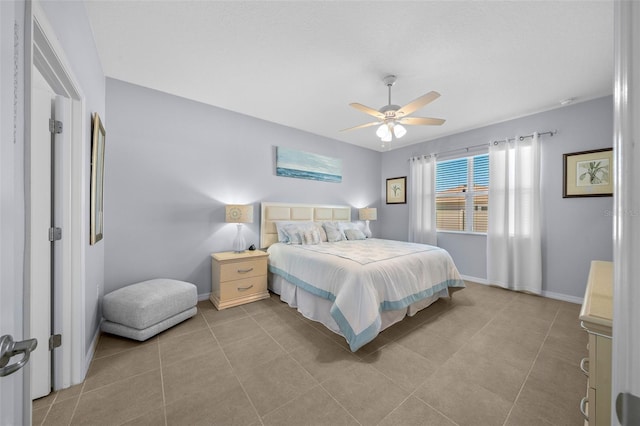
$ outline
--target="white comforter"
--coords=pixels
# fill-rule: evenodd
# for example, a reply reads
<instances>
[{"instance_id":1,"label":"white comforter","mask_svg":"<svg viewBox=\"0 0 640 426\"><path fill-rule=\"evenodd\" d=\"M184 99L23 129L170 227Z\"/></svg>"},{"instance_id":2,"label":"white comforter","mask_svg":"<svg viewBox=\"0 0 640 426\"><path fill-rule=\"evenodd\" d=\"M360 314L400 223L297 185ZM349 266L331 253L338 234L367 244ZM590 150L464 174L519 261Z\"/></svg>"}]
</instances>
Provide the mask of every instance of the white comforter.
<instances>
[{"instance_id":1,"label":"white comforter","mask_svg":"<svg viewBox=\"0 0 640 426\"><path fill-rule=\"evenodd\" d=\"M374 339L381 327L380 311L401 309L442 290L452 287L465 287L463 282L448 252L435 246L380 239L369 239L312 245L291 245L276 243L269 248L269 270L311 293L333 302L330 312L353 351Z\"/></svg>"}]
</instances>

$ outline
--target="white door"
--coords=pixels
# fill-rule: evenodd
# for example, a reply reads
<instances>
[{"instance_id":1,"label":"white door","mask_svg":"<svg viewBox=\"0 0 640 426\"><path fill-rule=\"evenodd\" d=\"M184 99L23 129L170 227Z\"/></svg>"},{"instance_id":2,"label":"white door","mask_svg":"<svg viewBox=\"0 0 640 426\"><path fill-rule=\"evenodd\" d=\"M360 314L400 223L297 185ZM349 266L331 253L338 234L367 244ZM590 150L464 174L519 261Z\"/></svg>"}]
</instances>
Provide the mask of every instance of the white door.
<instances>
[{"instance_id":1,"label":"white door","mask_svg":"<svg viewBox=\"0 0 640 426\"><path fill-rule=\"evenodd\" d=\"M51 332L51 326L52 246L49 236L49 229L52 225L52 145L49 121L52 117L55 95L40 73L34 67L32 76L31 121L30 179L29 186L30 194L29 231L30 254L28 258L29 279L31 291L30 298L31 307L30 336L35 337L40 343L31 358L31 398L35 399L48 395L51 391L51 354L48 343Z\"/></svg>"},{"instance_id":2,"label":"white door","mask_svg":"<svg viewBox=\"0 0 640 426\"><path fill-rule=\"evenodd\" d=\"M24 216L22 182L24 158L22 156L22 115L19 109L21 102L14 106L15 86L14 72L23 62L22 52L23 44L20 40L23 29L21 25L24 19L24 4L20 2L10 2L0 1L0 236L0 336L11 335L16 340L24 339L23 320L23 311L28 309L28 302L24 304L23 262L24 244ZM10 375L0 378L0 425L30 424L31 405L29 399L30 393L28 375L28 369L23 368ZM22 359L22 354L11 359L9 365Z\"/></svg>"}]
</instances>

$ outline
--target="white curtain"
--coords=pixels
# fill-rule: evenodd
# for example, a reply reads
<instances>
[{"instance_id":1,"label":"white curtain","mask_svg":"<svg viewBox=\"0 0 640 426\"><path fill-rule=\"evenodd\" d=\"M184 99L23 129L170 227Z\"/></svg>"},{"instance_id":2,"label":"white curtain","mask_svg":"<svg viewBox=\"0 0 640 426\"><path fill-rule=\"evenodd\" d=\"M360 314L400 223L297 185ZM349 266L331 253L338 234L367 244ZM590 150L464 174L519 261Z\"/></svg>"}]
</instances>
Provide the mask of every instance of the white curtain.
<instances>
[{"instance_id":1,"label":"white curtain","mask_svg":"<svg viewBox=\"0 0 640 426\"><path fill-rule=\"evenodd\" d=\"M435 195L436 165L435 156L422 156L410 159L410 179L408 185L410 189L409 198L409 241L433 245L437 245Z\"/></svg>"},{"instance_id":2,"label":"white curtain","mask_svg":"<svg viewBox=\"0 0 640 426\"><path fill-rule=\"evenodd\" d=\"M540 294L542 286L542 274L540 220L540 153L537 132L533 136L521 139L517 136L514 141L491 143L489 153L489 209L487 244L487 278L489 282L506 288Z\"/></svg>"}]
</instances>

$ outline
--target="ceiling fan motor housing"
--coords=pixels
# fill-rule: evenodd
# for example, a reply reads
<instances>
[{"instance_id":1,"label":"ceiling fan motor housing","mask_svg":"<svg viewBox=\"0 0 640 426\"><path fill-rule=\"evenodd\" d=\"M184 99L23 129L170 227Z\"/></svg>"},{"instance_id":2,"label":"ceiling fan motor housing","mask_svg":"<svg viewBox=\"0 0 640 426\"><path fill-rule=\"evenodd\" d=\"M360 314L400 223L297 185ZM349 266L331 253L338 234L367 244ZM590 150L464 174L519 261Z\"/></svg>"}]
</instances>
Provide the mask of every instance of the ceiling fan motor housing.
<instances>
[{"instance_id":1,"label":"ceiling fan motor housing","mask_svg":"<svg viewBox=\"0 0 640 426\"><path fill-rule=\"evenodd\" d=\"M389 104L379 109L379 112L383 113L385 115L385 119L393 119L397 118L396 113L401 107L397 105Z\"/></svg>"},{"instance_id":2,"label":"ceiling fan motor housing","mask_svg":"<svg viewBox=\"0 0 640 426\"><path fill-rule=\"evenodd\" d=\"M394 85L397 79L398 78L394 75L389 75L384 77L383 82L386 84L384 85L390 86Z\"/></svg>"}]
</instances>

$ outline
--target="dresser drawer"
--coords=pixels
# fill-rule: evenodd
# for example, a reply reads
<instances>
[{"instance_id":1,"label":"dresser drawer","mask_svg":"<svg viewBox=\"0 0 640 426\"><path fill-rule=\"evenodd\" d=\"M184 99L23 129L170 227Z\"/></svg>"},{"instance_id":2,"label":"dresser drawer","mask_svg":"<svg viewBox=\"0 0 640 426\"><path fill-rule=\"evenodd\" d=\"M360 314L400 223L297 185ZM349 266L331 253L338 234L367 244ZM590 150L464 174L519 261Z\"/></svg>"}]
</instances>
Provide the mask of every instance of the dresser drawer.
<instances>
[{"instance_id":1,"label":"dresser drawer","mask_svg":"<svg viewBox=\"0 0 640 426\"><path fill-rule=\"evenodd\" d=\"M265 274L267 266L267 261L265 257L261 259L247 260L239 262L225 263L220 266L220 281L223 282L243 279L260 276Z\"/></svg>"},{"instance_id":2,"label":"dresser drawer","mask_svg":"<svg viewBox=\"0 0 640 426\"><path fill-rule=\"evenodd\" d=\"M224 301L240 298L244 298L257 293L265 293L267 290L267 276L262 276L245 278L240 280L226 281L220 283L220 294L219 298Z\"/></svg>"}]
</instances>

